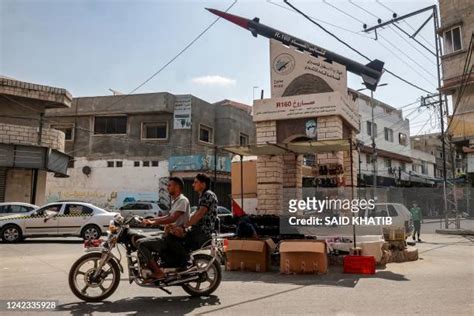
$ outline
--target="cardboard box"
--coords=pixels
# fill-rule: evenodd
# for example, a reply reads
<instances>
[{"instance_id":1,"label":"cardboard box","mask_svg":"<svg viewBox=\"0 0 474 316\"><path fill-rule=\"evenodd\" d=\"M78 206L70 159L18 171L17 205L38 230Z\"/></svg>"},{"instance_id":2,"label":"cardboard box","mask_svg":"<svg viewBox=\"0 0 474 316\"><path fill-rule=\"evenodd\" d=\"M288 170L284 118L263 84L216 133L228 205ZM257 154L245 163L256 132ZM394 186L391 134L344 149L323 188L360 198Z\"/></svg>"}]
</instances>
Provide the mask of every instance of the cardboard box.
<instances>
[{"instance_id":1,"label":"cardboard box","mask_svg":"<svg viewBox=\"0 0 474 316\"><path fill-rule=\"evenodd\" d=\"M270 266L270 255L276 248L272 240L269 238L267 239L229 239L226 252L227 261L226 264L226 271L236 271L234 270L246 271L265 272L269 270Z\"/></svg>"},{"instance_id":2,"label":"cardboard box","mask_svg":"<svg viewBox=\"0 0 474 316\"><path fill-rule=\"evenodd\" d=\"M280 254L280 272L286 274L296 273L297 274L309 274L326 273L328 265L327 248L325 241L309 240L289 240L285 241L282 241L279 248Z\"/></svg>"}]
</instances>

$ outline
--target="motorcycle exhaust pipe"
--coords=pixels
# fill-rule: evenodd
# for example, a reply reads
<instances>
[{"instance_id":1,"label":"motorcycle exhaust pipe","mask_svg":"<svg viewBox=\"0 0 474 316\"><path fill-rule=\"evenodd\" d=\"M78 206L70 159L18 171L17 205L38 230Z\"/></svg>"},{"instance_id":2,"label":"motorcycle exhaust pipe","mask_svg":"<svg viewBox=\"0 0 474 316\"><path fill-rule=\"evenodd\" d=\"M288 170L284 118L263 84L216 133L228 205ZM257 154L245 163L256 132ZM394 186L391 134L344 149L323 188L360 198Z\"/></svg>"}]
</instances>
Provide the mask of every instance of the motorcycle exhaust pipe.
<instances>
[{"instance_id":1,"label":"motorcycle exhaust pipe","mask_svg":"<svg viewBox=\"0 0 474 316\"><path fill-rule=\"evenodd\" d=\"M197 275L191 277L179 280L177 280L166 283L167 286L177 285L193 281L199 279L199 276Z\"/></svg>"}]
</instances>

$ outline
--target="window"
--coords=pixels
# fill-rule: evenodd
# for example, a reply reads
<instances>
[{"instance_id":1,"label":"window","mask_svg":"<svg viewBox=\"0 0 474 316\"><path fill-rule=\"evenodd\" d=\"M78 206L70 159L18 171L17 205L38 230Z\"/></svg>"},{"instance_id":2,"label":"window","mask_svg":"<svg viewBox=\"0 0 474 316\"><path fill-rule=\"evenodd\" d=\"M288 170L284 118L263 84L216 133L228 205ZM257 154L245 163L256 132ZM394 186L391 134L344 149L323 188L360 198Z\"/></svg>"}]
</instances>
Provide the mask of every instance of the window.
<instances>
[{"instance_id":1,"label":"window","mask_svg":"<svg viewBox=\"0 0 474 316\"><path fill-rule=\"evenodd\" d=\"M397 217L398 215L398 213L393 205L389 204L387 206L388 212L390 217Z\"/></svg>"},{"instance_id":2,"label":"window","mask_svg":"<svg viewBox=\"0 0 474 316\"><path fill-rule=\"evenodd\" d=\"M212 144L213 142L213 129L207 126L201 125L200 124L199 135L199 141Z\"/></svg>"},{"instance_id":3,"label":"window","mask_svg":"<svg viewBox=\"0 0 474 316\"><path fill-rule=\"evenodd\" d=\"M78 204L66 204L65 210L64 211L64 215L77 216L82 216L91 215L94 213L93 209L90 208L86 206Z\"/></svg>"},{"instance_id":4,"label":"window","mask_svg":"<svg viewBox=\"0 0 474 316\"><path fill-rule=\"evenodd\" d=\"M4 206L0 206L0 213L25 213L30 211L34 209L31 207L20 205L2 205Z\"/></svg>"},{"instance_id":5,"label":"window","mask_svg":"<svg viewBox=\"0 0 474 316\"><path fill-rule=\"evenodd\" d=\"M249 136L245 134L241 133L240 134L240 146L247 146L249 143Z\"/></svg>"},{"instance_id":6,"label":"window","mask_svg":"<svg viewBox=\"0 0 474 316\"><path fill-rule=\"evenodd\" d=\"M456 26L444 32L444 52L445 54L449 54L458 51L462 49L461 28L461 26Z\"/></svg>"},{"instance_id":7,"label":"window","mask_svg":"<svg viewBox=\"0 0 474 316\"><path fill-rule=\"evenodd\" d=\"M115 167L121 167L119 168L123 167L123 162L121 161L116 161L115 163Z\"/></svg>"},{"instance_id":8,"label":"window","mask_svg":"<svg viewBox=\"0 0 474 316\"><path fill-rule=\"evenodd\" d=\"M148 161L143 161L143 167L149 167L150 166L150 162Z\"/></svg>"},{"instance_id":9,"label":"window","mask_svg":"<svg viewBox=\"0 0 474 316\"><path fill-rule=\"evenodd\" d=\"M72 141L74 138L74 129L72 125L51 125L51 128L64 132L66 141Z\"/></svg>"},{"instance_id":10,"label":"window","mask_svg":"<svg viewBox=\"0 0 474 316\"><path fill-rule=\"evenodd\" d=\"M114 161L107 161L107 167L110 168L114 167Z\"/></svg>"},{"instance_id":11,"label":"window","mask_svg":"<svg viewBox=\"0 0 474 316\"><path fill-rule=\"evenodd\" d=\"M387 158L384 159L384 164L386 168L391 168L392 166L392 164L391 159Z\"/></svg>"},{"instance_id":12,"label":"window","mask_svg":"<svg viewBox=\"0 0 474 316\"><path fill-rule=\"evenodd\" d=\"M153 167L158 167L158 163L159 165L158 161L151 161L152 168Z\"/></svg>"},{"instance_id":13,"label":"window","mask_svg":"<svg viewBox=\"0 0 474 316\"><path fill-rule=\"evenodd\" d=\"M367 133L370 137L371 135L372 137L372 131L374 135L373 136L376 137L377 137L377 125L375 122L372 127L372 122L368 121L367 124Z\"/></svg>"},{"instance_id":14,"label":"window","mask_svg":"<svg viewBox=\"0 0 474 316\"><path fill-rule=\"evenodd\" d=\"M421 172L422 174L426 174L428 173L427 166L426 162L423 161L421 165Z\"/></svg>"},{"instance_id":15,"label":"window","mask_svg":"<svg viewBox=\"0 0 474 316\"><path fill-rule=\"evenodd\" d=\"M127 134L127 116L105 116L103 117L95 117L94 124L94 134Z\"/></svg>"},{"instance_id":16,"label":"window","mask_svg":"<svg viewBox=\"0 0 474 316\"><path fill-rule=\"evenodd\" d=\"M386 128L384 128L384 133L385 139L386 141L393 142L393 130L389 128L384 127Z\"/></svg>"},{"instance_id":17,"label":"window","mask_svg":"<svg viewBox=\"0 0 474 316\"><path fill-rule=\"evenodd\" d=\"M407 144L407 135L403 133L399 133L399 144L402 145L406 146Z\"/></svg>"},{"instance_id":18,"label":"window","mask_svg":"<svg viewBox=\"0 0 474 316\"><path fill-rule=\"evenodd\" d=\"M167 140L168 136L168 124L165 122L143 122L142 125L142 139Z\"/></svg>"},{"instance_id":19,"label":"window","mask_svg":"<svg viewBox=\"0 0 474 316\"><path fill-rule=\"evenodd\" d=\"M47 216L55 213L59 213L60 209L61 211L62 204L51 204L53 205L48 205L39 209L35 212L36 214L36 216Z\"/></svg>"},{"instance_id":20,"label":"window","mask_svg":"<svg viewBox=\"0 0 474 316\"><path fill-rule=\"evenodd\" d=\"M140 161L134 161L134 167L139 167L140 165Z\"/></svg>"},{"instance_id":21,"label":"window","mask_svg":"<svg viewBox=\"0 0 474 316\"><path fill-rule=\"evenodd\" d=\"M402 171L406 171L406 166L405 162L401 162L401 169Z\"/></svg>"}]
</instances>

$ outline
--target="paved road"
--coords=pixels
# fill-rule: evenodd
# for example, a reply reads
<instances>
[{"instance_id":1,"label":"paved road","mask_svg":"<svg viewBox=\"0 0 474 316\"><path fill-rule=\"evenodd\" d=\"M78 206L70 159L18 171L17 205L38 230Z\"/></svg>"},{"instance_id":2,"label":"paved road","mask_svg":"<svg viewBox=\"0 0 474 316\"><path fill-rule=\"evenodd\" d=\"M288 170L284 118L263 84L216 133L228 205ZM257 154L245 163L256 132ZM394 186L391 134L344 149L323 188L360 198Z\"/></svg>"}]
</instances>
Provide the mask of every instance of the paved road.
<instances>
[{"instance_id":1,"label":"paved road","mask_svg":"<svg viewBox=\"0 0 474 316\"><path fill-rule=\"evenodd\" d=\"M329 274L322 276L283 276L276 272L258 273L225 272L220 288L212 296L205 298L190 298L179 288L173 289L173 295L168 295L158 290L129 285L124 276L117 292L104 303L88 304L81 302L71 294L67 284L67 273L73 261L83 253L82 243L76 238L26 240L23 244L0 244L0 298L5 299L57 299L60 306L54 315L150 315L180 315L184 314L237 315L393 315L427 314L432 315L474 315L474 238L470 237L424 234L424 243L418 245L421 259L415 262L390 264L384 269L379 269L375 276L348 275L341 273L341 268L331 266Z\"/></svg>"}]
</instances>

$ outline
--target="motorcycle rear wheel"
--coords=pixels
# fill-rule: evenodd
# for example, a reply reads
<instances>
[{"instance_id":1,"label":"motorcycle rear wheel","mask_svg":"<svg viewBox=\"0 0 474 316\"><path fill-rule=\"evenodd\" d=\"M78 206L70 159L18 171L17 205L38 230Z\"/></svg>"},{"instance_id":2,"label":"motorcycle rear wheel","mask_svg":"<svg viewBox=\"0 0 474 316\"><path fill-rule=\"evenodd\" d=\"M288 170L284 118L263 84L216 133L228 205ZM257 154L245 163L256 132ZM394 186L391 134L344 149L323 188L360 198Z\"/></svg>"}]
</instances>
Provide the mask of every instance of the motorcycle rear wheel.
<instances>
[{"instance_id":1,"label":"motorcycle rear wheel","mask_svg":"<svg viewBox=\"0 0 474 316\"><path fill-rule=\"evenodd\" d=\"M208 271L204 272L199 280L187 283L182 286L183 290L192 296L207 296L213 293L217 289L220 284L222 277L222 273L220 265L216 259L210 267ZM201 268L208 265L214 257L204 254L198 254L194 256L194 262L197 267ZM210 284L207 287L201 288L202 283L206 284Z\"/></svg>"},{"instance_id":2,"label":"motorcycle rear wheel","mask_svg":"<svg viewBox=\"0 0 474 316\"><path fill-rule=\"evenodd\" d=\"M101 257L101 253L93 252L94 253L89 253L79 258L72 266L70 270L68 280L70 289L76 297L87 302L100 302L107 298L115 292L120 282L120 269L116 261L112 259L105 263L99 280L93 282L91 278L96 269ZM97 295L89 295L87 291L89 289L93 290L100 289L101 294ZM86 272L81 268L89 263L94 263ZM104 285L106 280L108 284L107 277L112 273L112 279L108 285ZM80 285L78 281L82 279L84 286Z\"/></svg>"}]
</instances>

